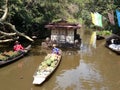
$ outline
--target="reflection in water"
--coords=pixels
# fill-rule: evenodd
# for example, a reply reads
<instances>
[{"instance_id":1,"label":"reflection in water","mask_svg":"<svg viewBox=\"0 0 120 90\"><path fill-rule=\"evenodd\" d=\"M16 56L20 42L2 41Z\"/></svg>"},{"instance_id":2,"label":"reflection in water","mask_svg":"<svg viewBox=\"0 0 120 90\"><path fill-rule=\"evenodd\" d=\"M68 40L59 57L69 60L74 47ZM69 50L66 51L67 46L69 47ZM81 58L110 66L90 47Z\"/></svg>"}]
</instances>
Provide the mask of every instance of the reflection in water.
<instances>
[{"instance_id":1,"label":"reflection in water","mask_svg":"<svg viewBox=\"0 0 120 90\"><path fill-rule=\"evenodd\" d=\"M92 53L91 54L91 49L89 44L86 44L82 43L81 46L80 55L86 54L91 55Z\"/></svg>"},{"instance_id":2,"label":"reflection in water","mask_svg":"<svg viewBox=\"0 0 120 90\"><path fill-rule=\"evenodd\" d=\"M54 90L69 90L66 88L70 87L74 87L75 88L70 90L84 90L86 87L87 84L84 83L88 83L91 84L87 86L88 87L90 86L92 89L91 90L94 88L95 88L92 84L93 82L93 84L96 83L101 83L103 82L102 77L98 71L94 69L96 68L93 67L93 65L87 64L84 62L85 61L81 59L80 62L79 66L74 69L72 69L65 71L61 74L58 76L57 77L56 83L58 84L57 87L54 88ZM100 87L103 88L105 87ZM98 89L94 89L96 90Z\"/></svg>"}]
</instances>

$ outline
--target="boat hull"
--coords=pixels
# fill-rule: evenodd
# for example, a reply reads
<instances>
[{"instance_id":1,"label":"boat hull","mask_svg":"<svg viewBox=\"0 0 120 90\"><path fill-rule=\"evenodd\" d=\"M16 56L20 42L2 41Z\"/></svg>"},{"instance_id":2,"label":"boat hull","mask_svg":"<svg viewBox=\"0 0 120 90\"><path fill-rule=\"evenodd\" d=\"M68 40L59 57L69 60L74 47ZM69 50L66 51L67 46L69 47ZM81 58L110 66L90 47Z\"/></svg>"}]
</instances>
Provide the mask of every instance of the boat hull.
<instances>
[{"instance_id":1,"label":"boat hull","mask_svg":"<svg viewBox=\"0 0 120 90\"><path fill-rule=\"evenodd\" d=\"M41 68L44 68L42 67L42 62L37 69L34 75L33 75L34 80L33 80L33 84L38 85L42 84L55 70L59 66L61 60L61 55L58 55L56 60L57 60L57 63L55 64L54 68L51 68L51 66L48 66L45 69L40 69L40 66ZM43 62L47 61L44 59ZM49 54L51 56L52 54ZM48 55L47 55L48 56ZM51 68L51 69L50 69Z\"/></svg>"},{"instance_id":2,"label":"boat hull","mask_svg":"<svg viewBox=\"0 0 120 90\"><path fill-rule=\"evenodd\" d=\"M114 52L118 54L120 54L120 36L114 34L112 35L106 39L106 41L105 46Z\"/></svg>"}]
</instances>

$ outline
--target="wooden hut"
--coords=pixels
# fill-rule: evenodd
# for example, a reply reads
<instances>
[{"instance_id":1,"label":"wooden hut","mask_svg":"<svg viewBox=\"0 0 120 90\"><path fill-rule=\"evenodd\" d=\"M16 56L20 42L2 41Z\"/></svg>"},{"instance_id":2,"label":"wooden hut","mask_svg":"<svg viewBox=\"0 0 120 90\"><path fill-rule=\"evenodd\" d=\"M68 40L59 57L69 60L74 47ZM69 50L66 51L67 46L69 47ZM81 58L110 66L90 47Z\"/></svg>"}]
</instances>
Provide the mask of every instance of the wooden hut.
<instances>
[{"instance_id":1,"label":"wooden hut","mask_svg":"<svg viewBox=\"0 0 120 90\"><path fill-rule=\"evenodd\" d=\"M51 40L54 41L59 44L74 44L76 39L78 39L79 42L79 40L80 36L79 38L76 36L78 36L77 32L78 31L76 30L81 28L81 25L79 24L72 23L68 23L67 21L62 19L62 20L56 22L50 23L46 25L45 24L45 28L49 29L50 31L51 29Z\"/></svg>"}]
</instances>

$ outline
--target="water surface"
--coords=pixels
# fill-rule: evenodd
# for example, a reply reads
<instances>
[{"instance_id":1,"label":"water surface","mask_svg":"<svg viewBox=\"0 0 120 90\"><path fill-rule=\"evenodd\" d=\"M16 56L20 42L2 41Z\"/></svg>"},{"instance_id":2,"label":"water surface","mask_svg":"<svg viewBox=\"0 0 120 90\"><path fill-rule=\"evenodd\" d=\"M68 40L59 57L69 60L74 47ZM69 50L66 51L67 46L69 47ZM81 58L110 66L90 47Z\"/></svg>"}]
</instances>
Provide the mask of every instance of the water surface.
<instances>
[{"instance_id":1,"label":"water surface","mask_svg":"<svg viewBox=\"0 0 120 90\"><path fill-rule=\"evenodd\" d=\"M21 59L9 65L2 68L0 68L0 90L120 90L120 56L119 56L105 47L104 44L105 44L105 40L97 41L96 46L96 48L95 48L90 45L89 44L90 36L88 33L81 37L83 37L82 43L81 50L73 51L68 51L68 50L63 52L62 60L59 66L55 72L41 85L33 85L32 83L33 79L33 75L35 71L44 58L47 53L51 51L49 50L45 50L41 49L40 45L38 42L37 45L32 45L32 49L28 55Z\"/></svg>"}]
</instances>

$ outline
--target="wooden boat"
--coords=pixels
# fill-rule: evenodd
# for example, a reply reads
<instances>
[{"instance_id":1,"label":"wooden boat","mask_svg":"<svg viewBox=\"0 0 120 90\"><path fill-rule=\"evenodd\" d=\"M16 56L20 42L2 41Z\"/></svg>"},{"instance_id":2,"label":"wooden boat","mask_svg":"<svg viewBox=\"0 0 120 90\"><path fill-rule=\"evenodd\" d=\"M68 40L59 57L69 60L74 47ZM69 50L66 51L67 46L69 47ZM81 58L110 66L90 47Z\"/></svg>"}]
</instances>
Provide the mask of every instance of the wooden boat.
<instances>
[{"instance_id":1,"label":"wooden boat","mask_svg":"<svg viewBox=\"0 0 120 90\"><path fill-rule=\"evenodd\" d=\"M9 52L15 55L10 55L12 54L9 55L5 53L0 54L0 57L2 57L0 60L0 67L7 65L15 61L20 59L22 57L28 53L31 47L31 45L28 45L24 50L20 51L11 51ZM3 60L3 58L4 58L4 59Z\"/></svg>"},{"instance_id":2,"label":"wooden boat","mask_svg":"<svg viewBox=\"0 0 120 90\"><path fill-rule=\"evenodd\" d=\"M96 31L96 34L97 38L95 39L100 40L101 40L105 39L111 35L113 33L111 31L107 30L104 30L100 31Z\"/></svg>"},{"instance_id":3,"label":"wooden boat","mask_svg":"<svg viewBox=\"0 0 120 90\"><path fill-rule=\"evenodd\" d=\"M117 53L118 54L120 54L120 36L114 34L112 35L106 39L106 41L105 46L111 50Z\"/></svg>"},{"instance_id":4,"label":"wooden boat","mask_svg":"<svg viewBox=\"0 0 120 90\"><path fill-rule=\"evenodd\" d=\"M98 35L96 35L96 39L98 40L102 40L106 38L105 37Z\"/></svg>"},{"instance_id":5,"label":"wooden boat","mask_svg":"<svg viewBox=\"0 0 120 90\"><path fill-rule=\"evenodd\" d=\"M53 73L60 63L61 59L61 55L53 54L48 54L44 59L42 63L40 64L35 73L33 76L34 80L33 79L33 84L38 85L42 84L49 76ZM49 59L51 63L48 62Z\"/></svg>"}]
</instances>

